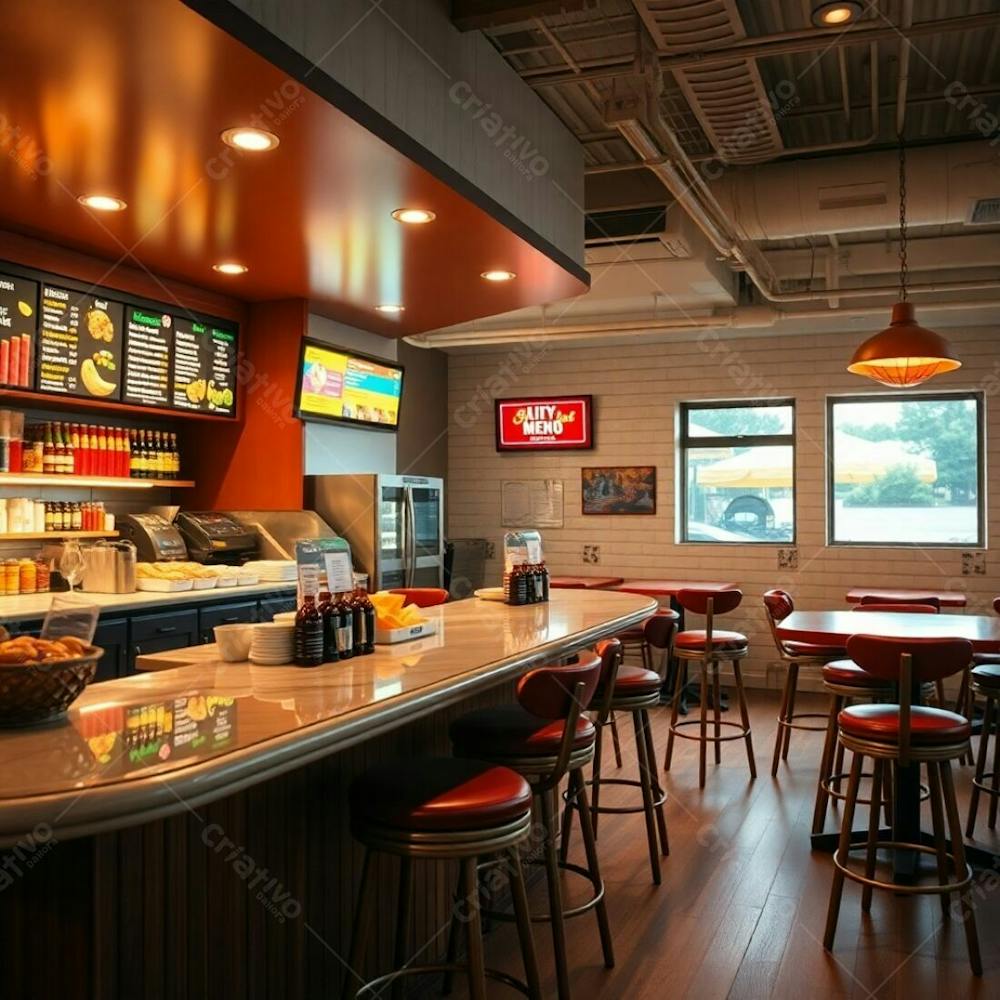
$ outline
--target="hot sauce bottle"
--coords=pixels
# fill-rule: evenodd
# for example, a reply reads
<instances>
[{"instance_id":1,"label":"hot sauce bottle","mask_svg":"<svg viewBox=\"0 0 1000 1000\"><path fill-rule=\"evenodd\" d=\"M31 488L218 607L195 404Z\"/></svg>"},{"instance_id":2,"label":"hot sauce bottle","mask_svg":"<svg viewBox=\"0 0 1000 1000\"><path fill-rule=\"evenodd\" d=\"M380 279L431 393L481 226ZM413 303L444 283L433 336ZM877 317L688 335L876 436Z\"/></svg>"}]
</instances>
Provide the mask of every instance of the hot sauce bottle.
<instances>
[{"instance_id":1,"label":"hot sauce bottle","mask_svg":"<svg viewBox=\"0 0 1000 1000\"><path fill-rule=\"evenodd\" d=\"M323 621L316 602L316 595L314 591L307 591L303 596L302 604L296 613L294 635L294 661L296 665L306 667L320 666L324 661L323 638Z\"/></svg>"},{"instance_id":2,"label":"hot sauce bottle","mask_svg":"<svg viewBox=\"0 0 1000 1000\"><path fill-rule=\"evenodd\" d=\"M336 633L337 637L337 648L339 659L351 658L354 654L353 623L353 609L347 593L340 593L333 606L337 619Z\"/></svg>"},{"instance_id":3,"label":"hot sauce bottle","mask_svg":"<svg viewBox=\"0 0 1000 1000\"><path fill-rule=\"evenodd\" d=\"M375 619L375 610L365 588L358 587L352 597L352 605L354 620L354 647L355 655L366 655L374 652Z\"/></svg>"},{"instance_id":4,"label":"hot sauce bottle","mask_svg":"<svg viewBox=\"0 0 1000 1000\"><path fill-rule=\"evenodd\" d=\"M319 595L319 611L322 619L323 629L323 655L325 663L334 662L339 659L339 653L337 647L337 625L338 619L331 593L327 591L321 591Z\"/></svg>"}]
</instances>

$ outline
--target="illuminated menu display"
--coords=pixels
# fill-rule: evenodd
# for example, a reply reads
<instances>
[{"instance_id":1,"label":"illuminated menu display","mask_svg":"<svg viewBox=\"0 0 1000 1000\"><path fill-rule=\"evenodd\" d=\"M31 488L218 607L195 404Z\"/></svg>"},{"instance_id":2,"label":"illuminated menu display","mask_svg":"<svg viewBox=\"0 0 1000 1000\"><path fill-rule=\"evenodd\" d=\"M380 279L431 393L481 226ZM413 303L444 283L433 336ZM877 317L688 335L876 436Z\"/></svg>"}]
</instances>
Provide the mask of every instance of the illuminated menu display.
<instances>
[{"instance_id":1,"label":"illuminated menu display","mask_svg":"<svg viewBox=\"0 0 1000 1000\"><path fill-rule=\"evenodd\" d=\"M171 403L169 388L173 339L172 318L168 315L130 306L126 310L127 335L126 339L124 391L122 397L125 402L162 407L167 407Z\"/></svg>"},{"instance_id":2,"label":"illuminated menu display","mask_svg":"<svg viewBox=\"0 0 1000 1000\"><path fill-rule=\"evenodd\" d=\"M236 336L234 332L186 318L176 317L174 323L172 394L172 404L175 408L233 415L235 411Z\"/></svg>"},{"instance_id":3,"label":"illuminated menu display","mask_svg":"<svg viewBox=\"0 0 1000 1000\"><path fill-rule=\"evenodd\" d=\"M37 391L41 395L82 398L231 417L236 415L239 330L224 321L91 285L17 265L0 263L0 386Z\"/></svg>"},{"instance_id":4,"label":"illuminated menu display","mask_svg":"<svg viewBox=\"0 0 1000 1000\"><path fill-rule=\"evenodd\" d=\"M121 394L121 351L123 340L122 322L123 308L121 304L96 295L78 293L62 287L47 284L42 286L37 385L39 391L101 399L118 400Z\"/></svg>"}]
</instances>

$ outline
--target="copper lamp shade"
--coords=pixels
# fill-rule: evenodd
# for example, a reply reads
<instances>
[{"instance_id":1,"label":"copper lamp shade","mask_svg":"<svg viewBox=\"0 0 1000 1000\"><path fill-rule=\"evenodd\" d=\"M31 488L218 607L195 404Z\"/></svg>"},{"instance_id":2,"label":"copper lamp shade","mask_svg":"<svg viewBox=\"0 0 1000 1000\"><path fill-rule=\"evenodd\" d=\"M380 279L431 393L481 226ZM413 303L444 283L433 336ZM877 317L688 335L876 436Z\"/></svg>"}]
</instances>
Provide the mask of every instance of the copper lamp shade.
<instances>
[{"instance_id":1,"label":"copper lamp shade","mask_svg":"<svg viewBox=\"0 0 1000 1000\"><path fill-rule=\"evenodd\" d=\"M884 385L892 387L910 387L920 384L938 374L953 371L961 367L949 343L944 337L917 324L912 303L900 300L893 307L890 325L866 341L857 349L847 370L852 373L866 376Z\"/></svg>"}]
</instances>

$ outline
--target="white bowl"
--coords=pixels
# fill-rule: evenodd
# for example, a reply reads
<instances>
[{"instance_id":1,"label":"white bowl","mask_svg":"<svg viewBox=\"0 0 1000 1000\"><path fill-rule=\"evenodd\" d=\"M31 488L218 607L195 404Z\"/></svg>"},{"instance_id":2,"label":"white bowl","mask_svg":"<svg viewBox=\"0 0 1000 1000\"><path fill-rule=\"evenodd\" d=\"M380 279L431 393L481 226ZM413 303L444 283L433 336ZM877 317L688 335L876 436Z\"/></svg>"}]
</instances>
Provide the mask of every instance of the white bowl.
<instances>
[{"instance_id":1,"label":"white bowl","mask_svg":"<svg viewBox=\"0 0 1000 1000\"><path fill-rule=\"evenodd\" d=\"M214 627L214 635L222 659L227 662L245 662L249 656L253 625L245 623L237 623L235 624L226 624Z\"/></svg>"}]
</instances>

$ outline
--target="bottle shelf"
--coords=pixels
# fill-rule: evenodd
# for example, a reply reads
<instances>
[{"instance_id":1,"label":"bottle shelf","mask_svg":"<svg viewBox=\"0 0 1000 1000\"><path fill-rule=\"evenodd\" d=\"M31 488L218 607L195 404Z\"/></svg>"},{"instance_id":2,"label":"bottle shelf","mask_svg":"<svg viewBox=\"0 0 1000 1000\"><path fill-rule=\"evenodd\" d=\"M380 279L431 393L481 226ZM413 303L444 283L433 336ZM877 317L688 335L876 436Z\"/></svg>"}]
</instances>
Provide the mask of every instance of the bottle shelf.
<instances>
[{"instance_id":1,"label":"bottle shelf","mask_svg":"<svg viewBox=\"0 0 1000 1000\"><path fill-rule=\"evenodd\" d=\"M50 531L46 532L30 532L0 533L0 541L20 541L43 540L78 539L117 538L120 533L116 531Z\"/></svg>"},{"instance_id":2,"label":"bottle shelf","mask_svg":"<svg viewBox=\"0 0 1000 1000\"><path fill-rule=\"evenodd\" d=\"M117 489L191 488L196 485L193 480L167 479L145 479L121 477L88 476L64 474L26 473L8 473L0 473L0 487L9 486L72 486L84 488Z\"/></svg>"}]
</instances>

